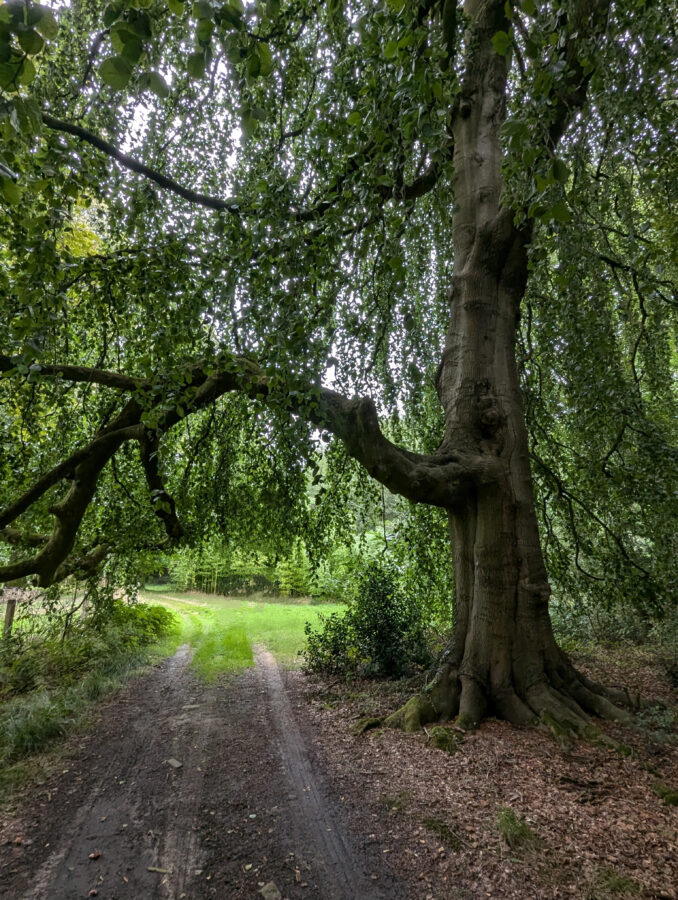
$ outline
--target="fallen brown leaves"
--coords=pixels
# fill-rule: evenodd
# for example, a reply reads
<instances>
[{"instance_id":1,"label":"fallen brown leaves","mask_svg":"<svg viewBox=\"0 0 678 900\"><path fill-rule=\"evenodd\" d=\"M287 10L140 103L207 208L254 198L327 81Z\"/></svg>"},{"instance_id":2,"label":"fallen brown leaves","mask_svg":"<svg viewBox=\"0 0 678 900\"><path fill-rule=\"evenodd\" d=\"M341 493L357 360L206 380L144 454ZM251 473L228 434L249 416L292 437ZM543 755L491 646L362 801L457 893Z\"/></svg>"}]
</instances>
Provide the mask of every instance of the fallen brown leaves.
<instances>
[{"instance_id":1,"label":"fallen brown leaves","mask_svg":"<svg viewBox=\"0 0 678 900\"><path fill-rule=\"evenodd\" d=\"M425 734L409 735L379 728L355 737L351 729L357 719L393 710L411 693L401 687L367 682L349 685L329 685L292 675L292 682L309 697L308 712L316 732L316 746L326 763L334 789L356 831L368 835L367 841L379 843L399 876L411 885L410 897L431 900L454 898L581 898L587 900L627 897L678 899L678 807L666 805L653 789L658 781L678 788L678 748L675 737L644 727L634 731L605 725L606 734L627 746L629 755L581 742L570 752L562 750L545 734L489 719L474 733L465 735L453 754L429 747ZM630 669L610 655L600 654L585 660L587 671L604 681L659 696L676 704L677 696L648 660ZM497 825L499 811L508 808L536 834L537 842L520 852L513 851Z\"/></svg>"}]
</instances>

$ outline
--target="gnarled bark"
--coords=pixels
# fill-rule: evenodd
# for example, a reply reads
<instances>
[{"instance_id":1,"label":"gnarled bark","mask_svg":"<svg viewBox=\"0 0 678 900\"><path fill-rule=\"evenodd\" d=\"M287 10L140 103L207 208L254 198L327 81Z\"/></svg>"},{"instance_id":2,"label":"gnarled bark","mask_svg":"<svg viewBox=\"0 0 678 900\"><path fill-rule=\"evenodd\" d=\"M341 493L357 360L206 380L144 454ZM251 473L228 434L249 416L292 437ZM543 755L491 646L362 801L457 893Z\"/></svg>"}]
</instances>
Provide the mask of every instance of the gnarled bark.
<instances>
[{"instance_id":1,"label":"gnarled bark","mask_svg":"<svg viewBox=\"0 0 678 900\"><path fill-rule=\"evenodd\" d=\"M461 448L470 455L492 461L493 479L469 484L468 492L448 507L455 583L455 617L453 637L427 690L391 717L390 724L412 730L430 721L458 716L461 723L473 724L489 713L522 725L541 720L556 728L582 733L588 726L588 713L624 720L628 715L619 706L631 699L602 690L578 674L555 642L548 613L549 587L539 541L528 452L528 442L515 355L516 331L528 273L526 248L530 238L530 224L516 227L513 213L502 206L503 185L499 131L505 117L507 61L492 45L492 36L499 30L510 31L503 4L495 2L467 2L465 8L470 21L469 56L460 109L454 128L455 157L454 274L450 296L451 318L437 384L446 419L443 447ZM551 137L557 141L575 105L584 101L583 74L555 114ZM604 21L605 3L597 3L588 10L594 22Z\"/></svg>"}]
</instances>

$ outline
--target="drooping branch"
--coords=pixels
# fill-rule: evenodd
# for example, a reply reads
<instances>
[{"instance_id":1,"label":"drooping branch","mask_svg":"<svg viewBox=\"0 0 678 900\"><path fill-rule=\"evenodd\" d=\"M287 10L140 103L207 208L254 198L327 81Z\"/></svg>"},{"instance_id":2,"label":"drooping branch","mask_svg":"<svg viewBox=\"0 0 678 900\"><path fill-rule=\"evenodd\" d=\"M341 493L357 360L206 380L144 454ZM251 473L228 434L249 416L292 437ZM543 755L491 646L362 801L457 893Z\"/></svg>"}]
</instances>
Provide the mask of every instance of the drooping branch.
<instances>
[{"instance_id":1,"label":"drooping branch","mask_svg":"<svg viewBox=\"0 0 678 900\"><path fill-rule=\"evenodd\" d=\"M113 545L109 542L102 542L97 544L87 553L59 566L53 577L53 582L57 583L72 575L82 578L87 578L96 575L105 559L109 556L113 549Z\"/></svg>"},{"instance_id":2,"label":"drooping branch","mask_svg":"<svg viewBox=\"0 0 678 900\"><path fill-rule=\"evenodd\" d=\"M116 161L125 168L145 177L167 190L195 204L218 211L225 211L238 215L242 214L241 201L238 197L218 198L195 191L142 163L121 151L113 144L81 126L61 120L43 111L42 118L45 125L54 130L71 135L91 145ZM440 174L440 167L434 162L425 172L409 183L405 182L401 173L395 177L393 189L378 187L378 192L392 194L403 200L415 200L430 192L437 182ZM297 222L311 222L319 219L336 204L334 199L325 199L309 209L290 213L291 217ZM345 173L337 177L326 193L337 194L346 178L361 167L369 155L368 151L365 158L358 156L351 159Z\"/></svg>"},{"instance_id":3,"label":"drooping branch","mask_svg":"<svg viewBox=\"0 0 678 900\"><path fill-rule=\"evenodd\" d=\"M75 451L70 456L41 477L16 501L0 513L0 528L9 525L45 494L49 489L74 473L79 465L94 457L107 452L112 447L116 448L127 440L140 437L141 432L138 424L142 408L132 399L123 409L110 425L104 429L87 445Z\"/></svg>"},{"instance_id":4,"label":"drooping branch","mask_svg":"<svg viewBox=\"0 0 678 900\"><path fill-rule=\"evenodd\" d=\"M40 551L29 558L0 567L0 580L6 581L37 574L39 585L46 586L74 571L75 562L68 562L83 517L93 497L102 470L124 443L131 440L140 442L142 462L156 512L172 540L183 537L174 502L165 489L159 471L157 456L159 437L191 413L209 406L228 392L239 392L259 401L285 406L292 415L302 417L314 426L331 432L344 442L350 455L363 465L372 476L391 491L414 501L450 508L460 501L472 485L485 484L500 477L499 460L491 454L477 455L448 448L432 455L416 454L389 441L380 428L375 402L367 398L348 398L330 389L289 381L283 389L279 372L269 373L255 362L243 357L221 357L216 373L208 375L206 371L217 367L216 361L191 368L192 377L186 393L174 395L174 407L157 409L152 433L141 421L144 409L137 399L130 399L113 421L88 443L39 479L21 497L0 514L0 529L12 522L65 477L72 480L66 494L49 509L55 518L54 531L40 543ZM94 368L57 366L42 367L39 374L46 378L100 383L121 390L134 386L135 392L146 392L150 383Z\"/></svg>"},{"instance_id":5,"label":"drooping branch","mask_svg":"<svg viewBox=\"0 0 678 900\"><path fill-rule=\"evenodd\" d=\"M393 175L393 185L383 184L375 185L373 189L375 193L385 199L393 197L405 201L412 201L420 198L431 192L436 185L441 175L441 166L434 161L418 176L411 182L405 181L402 171L398 171ZM358 171L370 157L375 149L371 144L361 156L355 156L350 159L344 172L337 176L331 184L323 193L326 199L320 199L315 205L294 214L293 218L299 222L316 222L336 204L336 196L341 193L344 185L350 175ZM451 141L448 151L450 158L453 150Z\"/></svg>"},{"instance_id":6,"label":"drooping branch","mask_svg":"<svg viewBox=\"0 0 678 900\"><path fill-rule=\"evenodd\" d=\"M176 512L176 504L172 496L167 492L159 471L159 442L157 433L146 431L140 442L140 453L142 465L151 496L151 500L154 512L163 523L166 532L171 541L177 542L183 537L184 532Z\"/></svg>"},{"instance_id":7,"label":"drooping branch","mask_svg":"<svg viewBox=\"0 0 678 900\"><path fill-rule=\"evenodd\" d=\"M607 23L610 7L610 0L578 0L569 18L561 20L563 39L561 44L564 48L561 55L568 77L566 86L559 91L555 99L555 115L549 129L549 140L551 148L555 148L576 113L582 109L586 101L589 83L594 71L590 66L585 68L580 57L580 42L578 38L583 35L602 37Z\"/></svg>"},{"instance_id":8,"label":"drooping branch","mask_svg":"<svg viewBox=\"0 0 678 900\"><path fill-rule=\"evenodd\" d=\"M133 426L108 433L93 441L83 450L89 450L73 471L71 486L63 497L49 509L55 520L55 525L51 535L40 551L31 558L0 567L0 580L6 581L37 574L39 586L48 586L57 580L57 574L73 548L82 519L95 493L101 471L112 456L126 440L135 435L134 431L142 426Z\"/></svg>"},{"instance_id":9,"label":"drooping branch","mask_svg":"<svg viewBox=\"0 0 678 900\"><path fill-rule=\"evenodd\" d=\"M219 211L237 212L240 204L238 198L233 197L224 199L214 197L189 189L165 175L149 167L130 156L121 152L115 145L82 127L56 118L44 112L42 118L45 125L54 130L71 135L88 143L118 162L125 168L149 179L161 187L178 195L192 203L211 209Z\"/></svg>"},{"instance_id":10,"label":"drooping branch","mask_svg":"<svg viewBox=\"0 0 678 900\"><path fill-rule=\"evenodd\" d=\"M64 365L53 365L41 363L31 365L30 372L32 376L58 377L63 380L80 383L95 383L104 386L124 390L135 390L144 386L145 380L114 372L84 366ZM8 373L16 369L20 372L21 361L4 355L0 355L0 372Z\"/></svg>"}]
</instances>

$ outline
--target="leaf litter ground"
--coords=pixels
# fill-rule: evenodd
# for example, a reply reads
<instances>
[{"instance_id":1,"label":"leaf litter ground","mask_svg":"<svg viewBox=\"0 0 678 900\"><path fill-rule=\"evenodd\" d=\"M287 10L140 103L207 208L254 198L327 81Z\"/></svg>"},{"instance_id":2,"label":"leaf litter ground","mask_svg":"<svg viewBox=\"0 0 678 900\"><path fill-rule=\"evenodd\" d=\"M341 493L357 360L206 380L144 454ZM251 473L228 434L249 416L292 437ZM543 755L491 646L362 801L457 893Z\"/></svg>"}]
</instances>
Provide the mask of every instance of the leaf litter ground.
<instances>
[{"instance_id":1,"label":"leaf litter ground","mask_svg":"<svg viewBox=\"0 0 678 900\"><path fill-rule=\"evenodd\" d=\"M412 692L371 682L344 684L318 682L307 694L318 748L332 774L332 783L351 814L352 828L367 831L400 877L410 882L410 897L431 900L484 898L580 898L598 900L621 897L678 898L678 810L658 795L658 785L678 789L678 749L669 711L644 716L638 730L604 726L608 735L625 746L626 754L580 742L566 751L545 734L488 719L474 734L453 731L454 754L432 747L431 733L408 735L378 728L354 737L350 724L397 708ZM646 655L605 652L576 661L591 676L676 705L676 693ZM508 817L527 826L528 841L513 843L501 827Z\"/></svg>"}]
</instances>

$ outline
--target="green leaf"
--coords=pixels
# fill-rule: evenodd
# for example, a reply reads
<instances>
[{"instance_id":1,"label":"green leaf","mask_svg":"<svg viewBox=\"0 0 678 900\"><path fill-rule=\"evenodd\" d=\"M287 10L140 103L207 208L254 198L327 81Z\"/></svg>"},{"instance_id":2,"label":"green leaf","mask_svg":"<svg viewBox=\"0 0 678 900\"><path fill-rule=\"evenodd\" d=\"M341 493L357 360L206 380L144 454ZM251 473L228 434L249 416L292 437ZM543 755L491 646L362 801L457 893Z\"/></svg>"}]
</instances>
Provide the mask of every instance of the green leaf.
<instances>
[{"instance_id":1,"label":"green leaf","mask_svg":"<svg viewBox=\"0 0 678 900\"><path fill-rule=\"evenodd\" d=\"M31 29L18 34L18 41L24 52L30 55L34 55L40 52L44 46L44 40L38 33L36 30Z\"/></svg>"},{"instance_id":2,"label":"green leaf","mask_svg":"<svg viewBox=\"0 0 678 900\"><path fill-rule=\"evenodd\" d=\"M229 26L235 28L239 28L242 22L242 11L237 8L232 2L221 7L219 15L222 26Z\"/></svg>"},{"instance_id":3,"label":"green leaf","mask_svg":"<svg viewBox=\"0 0 678 900\"><path fill-rule=\"evenodd\" d=\"M173 14L178 16L182 15L186 7L182 0L167 0L168 7Z\"/></svg>"},{"instance_id":4,"label":"green leaf","mask_svg":"<svg viewBox=\"0 0 678 900\"><path fill-rule=\"evenodd\" d=\"M247 59L247 74L252 77L258 77L261 69L261 62L255 47L253 50L251 47Z\"/></svg>"},{"instance_id":5,"label":"green leaf","mask_svg":"<svg viewBox=\"0 0 678 900\"><path fill-rule=\"evenodd\" d=\"M521 4L521 8L524 13L529 16L534 16L536 12L536 5L535 0L522 0Z\"/></svg>"},{"instance_id":6,"label":"green leaf","mask_svg":"<svg viewBox=\"0 0 678 900\"><path fill-rule=\"evenodd\" d=\"M493 35L492 40L492 44L496 53L503 56L506 56L511 46L511 40L509 35L504 31L500 30Z\"/></svg>"},{"instance_id":7,"label":"green leaf","mask_svg":"<svg viewBox=\"0 0 678 900\"><path fill-rule=\"evenodd\" d=\"M540 54L540 45L532 39L528 39L525 43L525 51L528 58L533 59L537 59Z\"/></svg>"},{"instance_id":8,"label":"green leaf","mask_svg":"<svg viewBox=\"0 0 678 900\"><path fill-rule=\"evenodd\" d=\"M192 9L192 15L199 19L208 19L212 17L213 13L212 4L207 0L200 0L194 3Z\"/></svg>"},{"instance_id":9,"label":"green leaf","mask_svg":"<svg viewBox=\"0 0 678 900\"><path fill-rule=\"evenodd\" d=\"M20 187L12 180L3 176L0 176L0 191L5 200L12 205L20 204L22 193Z\"/></svg>"},{"instance_id":10,"label":"green leaf","mask_svg":"<svg viewBox=\"0 0 678 900\"><path fill-rule=\"evenodd\" d=\"M519 120L513 119L506 122L502 127L502 131L511 141L515 141L519 143L525 140L529 137L529 127L526 122Z\"/></svg>"},{"instance_id":11,"label":"green leaf","mask_svg":"<svg viewBox=\"0 0 678 900\"><path fill-rule=\"evenodd\" d=\"M148 86L152 92L162 99L168 98L170 91L169 87L163 77L158 72L150 72Z\"/></svg>"},{"instance_id":12,"label":"green leaf","mask_svg":"<svg viewBox=\"0 0 678 900\"><path fill-rule=\"evenodd\" d=\"M149 39L153 36L152 20L148 14L144 12L135 12L129 19L129 26L135 34L144 40Z\"/></svg>"},{"instance_id":13,"label":"green leaf","mask_svg":"<svg viewBox=\"0 0 678 900\"><path fill-rule=\"evenodd\" d=\"M117 54L124 57L132 63L136 63L140 58L144 50L144 45L142 40L137 33L126 22L118 22L111 29L111 41Z\"/></svg>"},{"instance_id":14,"label":"green leaf","mask_svg":"<svg viewBox=\"0 0 678 900\"><path fill-rule=\"evenodd\" d=\"M561 160L556 157L553 161L551 169L553 177L557 183L566 183L570 175L569 167Z\"/></svg>"},{"instance_id":15,"label":"green leaf","mask_svg":"<svg viewBox=\"0 0 678 900\"><path fill-rule=\"evenodd\" d=\"M40 130L42 121L38 104L36 100L17 98L14 102L14 106L19 121L21 133L30 135L37 134Z\"/></svg>"},{"instance_id":16,"label":"green leaf","mask_svg":"<svg viewBox=\"0 0 678 900\"><path fill-rule=\"evenodd\" d=\"M202 42L208 43L210 41L214 28L213 20L204 18L199 20L196 32L197 39Z\"/></svg>"},{"instance_id":17,"label":"green leaf","mask_svg":"<svg viewBox=\"0 0 678 900\"><path fill-rule=\"evenodd\" d=\"M26 86L32 82L36 74L35 66L29 58L24 58L23 62L22 62L18 80L21 85Z\"/></svg>"},{"instance_id":18,"label":"green leaf","mask_svg":"<svg viewBox=\"0 0 678 900\"><path fill-rule=\"evenodd\" d=\"M8 62L6 63L0 63L0 87L9 90L14 89L14 83L17 77L19 68L17 64Z\"/></svg>"},{"instance_id":19,"label":"green leaf","mask_svg":"<svg viewBox=\"0 0 678 900\"><path fill-rule=\"evenodd\" d=\"M190 77L196 79L204 78L206 67L206 60L203 52L197 52L190 55L187 60L187 70Z\"/></svg>"},{"instance_id":20,"label":"green leaf","mask_svg":"<svg viewBox=\"0 0 678 900\"><path fill-rule=\"evenodd\" d=\"M391 59L395 57L397 53L398 49L398 42L393 40L388 42L385 46L384 51L384 57L387 59Z\"/></svg>"},{"instance_id":21,"label":"green leaf","mask_svg":"<svg viewBox=\"0 0 678 900\"><path fill-rule=\"evenodd\" d=\"M359 126L362 122L362 117L361 113L355 110L349 114L347 118L347 123L351 126Z\"/></svg>"},{"instance_id":22,"label":"green leaf","mask_svg":"<svg viewBox=\"0 0 678 900\"><path fill-rule=\"evenodd\" d=\"M259 43L257 46L257 52L260 62L260 76L265 77L272 73L274 67L272 54L269 45L265 43Z\"/></svg>"},{"instance_id":23,"label":"green leaf","mask_svg":"<svg viewBox=\"0 0 678 900\"><path fill-rule=\"evenodd\" d=\"M246 108L242 110L241 123L241 128L246 139L250 139L254 134L258 127L258 122L251 109Z\"/></svg>"},{"instance_id":24,"label":"green leaf","mask_svg":"<svg viewBox=\"0 0 678 900\"><path fill-rule=\"evenodd\" d=\"M566 223L571 220L571 215L569 207L565 203L561 201L548 209L547 211L549 218L557 222Z\"/></svg>"},{"instance_id":25,"label":"green leaf","mask_svg":"<svg viewBox=\"0 0 678 900\"><path fill-rule=\"evenodd\" d=\"M39 7L40 16L34 24L35 28L46 41L51 41L56 39L59 30L57 20L52 10L45 7Z\"/></svg>"},{"instance_id":26,"label":"green leaf","mask_svg":"<svg viewBox=\"0 0 678 900\"><path fill-rule=\"evenodd\" d=\"M121 50L121 55L132 64L134 64L139 61L144 51L144 47L142 42L138 37L134 36L125 41Z\"/></svg>"},{"instance_id":27,"label":"green leaf","mask_svg":"<svg viewBox=\"0 0 678 900\"><path fill-rule=\"evenodd\" d=\"M121 0L115 0L107 6L103 14L103 23L105 27L109 28L121 15L124 9L124 2Z\"/></svg>"},{"instance_id":28,"label":"green leaf","mask_svg":"<svg viewBox=\"0 0 678 900\"><path fill-rule=\"evenodd\" d=\"M116 90L122 90L128 83L132 73L132 66L128 60L120 56L112 56L104 60L99 68L99 73L103 81Z\"/></svg>"}]
</instances>

